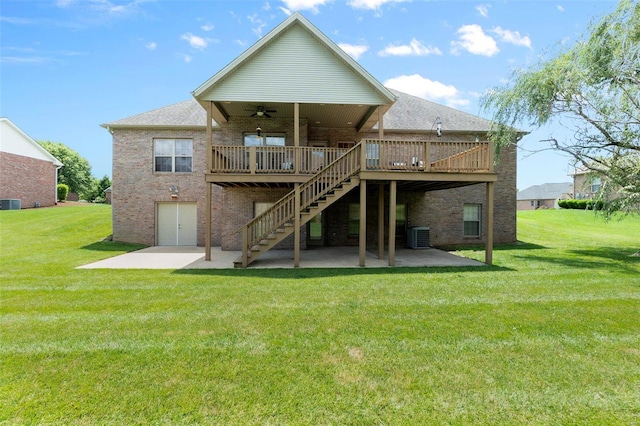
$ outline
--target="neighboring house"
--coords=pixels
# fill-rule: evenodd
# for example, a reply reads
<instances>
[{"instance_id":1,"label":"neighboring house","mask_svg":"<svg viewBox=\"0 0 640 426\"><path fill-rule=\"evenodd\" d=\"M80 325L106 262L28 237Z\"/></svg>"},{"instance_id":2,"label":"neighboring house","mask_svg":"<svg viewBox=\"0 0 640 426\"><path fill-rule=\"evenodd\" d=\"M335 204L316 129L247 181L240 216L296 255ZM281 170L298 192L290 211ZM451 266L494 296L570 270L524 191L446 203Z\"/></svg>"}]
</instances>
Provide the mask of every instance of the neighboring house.
<instances>
[{"instance_id":1,"label":"neighboring house","mask_svg":"<svg viewBox=\"0 0 640 426\"><path fill-rule=\"evenodd\" d=\"M107 204L111 204L112 194L112 187L110 186L104 190L105 199L105 203Z\"/></svg>"},{"instance_id":2,"label":"neighboring house","mask_svg":"<svg viewBox=\"0 0 640 426\"><path fill-rule=\"evenodd\" d=\"M540 208L559 208L558 201L560 200L573 198L573 183L546 183L539 185L535 185L518 192L517 195L517 210L534 210Z\"/></svg>"},{"instance_id":3,"label":"neighboring house","mask_svg":"<svg viewBox=\"0 0 640 426\"><path fill-rule=\"evenodd\" d=\"M57 200L57 172L63 166L61 162L25 133L7 118L0 118L0 161L2 165L0 169L0 199L7 200L20 200L20 207L25 208L54 206Z\"/></svg>"},{"instance_id":4,"label":"neighboring house","mask_svg":"<svg viewBox=\"0 0 640 426\"><path fill-rule=\"evenodd\" d=\"M602 184L602 178L594 174L594 172L585 168L577 168L571 175L573 178L573 184L574 190L573 199L592 199L597 192L599 191Z\"/></svg>"},{"instance_id":5,"label":"neighboring house","mask_svg":"<svg viewBox=\"0 0 640 426\"><path fill-rule=\"evenodd\" d=\"M154 245L204 245L207 259L212 245L243 252L236 265L246 266L271 247L294 249L294 265L298 266L299 250L314 246L358 246L362 267L367 246L382 256L387 247L390 266L394 264L395 248L415 243L416 226L428 227L427 240L417 245L450 246L462 244L486 244L487 263L491 263L492 244L516 241L516 149L505 149L494 171L493 145L487 139L490 121L386 88L297 12L194 91L193 99L102 125L113 135L113 240Z\"/></svg>"}]
</instances>

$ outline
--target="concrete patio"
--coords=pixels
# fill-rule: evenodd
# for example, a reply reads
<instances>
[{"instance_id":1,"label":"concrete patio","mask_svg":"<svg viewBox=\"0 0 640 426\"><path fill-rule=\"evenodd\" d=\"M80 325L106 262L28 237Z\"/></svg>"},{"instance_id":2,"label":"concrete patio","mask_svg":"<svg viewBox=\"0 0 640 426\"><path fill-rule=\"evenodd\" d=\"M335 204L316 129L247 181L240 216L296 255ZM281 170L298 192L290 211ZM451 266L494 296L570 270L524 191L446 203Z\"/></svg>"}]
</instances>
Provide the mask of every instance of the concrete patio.
<instances>
[{"instance_id":1,"label":"concrete patio","mask_svg":"<svg viewBox=\"0 0 640 426\"><path fill-rule=\"evenodd\" d=\"M117 256L79 267L79 269L95 269L99 268L110 269L230 269L234 267L233 262L242 253L238 251L223 251L218 247L212 248L211 254L212 260L208 262L204 260L204 247L197 247L155 246ZM424 250L396 249L396 267L477 266L485 266L484 263L455 255L445 251L431 248ZM300 268L359 268L358 247L327 247L302 250L300 256ZM269 268L293 268L293 250L272 250L262 256L248 267L252 269ZM366 268L379 268L388 267L388 258L378 260L377 253L366 251Z\"/></svg>"}]
</instances>

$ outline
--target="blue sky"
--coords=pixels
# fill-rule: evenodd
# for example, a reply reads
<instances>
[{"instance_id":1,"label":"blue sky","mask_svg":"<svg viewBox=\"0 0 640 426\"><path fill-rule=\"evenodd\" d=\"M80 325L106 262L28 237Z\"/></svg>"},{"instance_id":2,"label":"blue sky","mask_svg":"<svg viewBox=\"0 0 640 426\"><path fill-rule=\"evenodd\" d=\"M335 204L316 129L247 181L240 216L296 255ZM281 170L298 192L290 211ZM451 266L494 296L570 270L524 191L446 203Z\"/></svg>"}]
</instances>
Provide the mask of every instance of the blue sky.
<instances>
[{"instance_id":1,"label":"blue sky","mask_svg":"<svg viewBox=\"0 0 640 426\"><path fill-rule=\"evenodd\" d=\"M7 117L33 138L65 143L90 161L94 177L111 176L111 135L98 125L188 99L192 91L295 11L299 11L355 59L377 79L392 88L489 118L477 105L481 94L504 83L513 70L530 66L576 40L591 20L613 10L617 2L565 0L515 1L284 0L274 1L62 0L0 0L0 116ZM569 181L570 160L552 152L530 153L547 146L539 140L565 136L559 126L549 126L526 136L520 144L518 168L518 189L541 183ZM523 124L523 130L535 130Z\"/></svg>"}]
</instances>

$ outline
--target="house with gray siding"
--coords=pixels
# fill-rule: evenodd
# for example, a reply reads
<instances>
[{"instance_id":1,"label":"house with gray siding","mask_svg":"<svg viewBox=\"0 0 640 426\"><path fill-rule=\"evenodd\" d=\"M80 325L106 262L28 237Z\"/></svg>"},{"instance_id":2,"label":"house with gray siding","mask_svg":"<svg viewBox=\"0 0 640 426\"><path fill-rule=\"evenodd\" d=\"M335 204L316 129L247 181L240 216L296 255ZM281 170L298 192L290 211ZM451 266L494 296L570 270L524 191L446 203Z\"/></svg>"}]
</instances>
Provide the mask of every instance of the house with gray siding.
<instances>
[{"instance_id":1,"label":"house with gray siding","mask_svg":"<svg viewBox=\"0 0 640 426\"><path fill-rule=\"evenodd\" d=\"M293 265L298 267L300 251L316 246L358 246L361 266L365 266L365 250L373 250L394 265L396 247L416 246L415 236L427 234L427 246L486 245L486 263L491 263L493 242L513 242L516 238L516 149L505 149L495 159L493 145L487 138L490 121L385 87L300 14L296 12L195 90L189 100L102 125L113 136L113 239L119 241L157 245L202 245L209 260L212 246L241 251L235 266L246 267L269 249L293 249Z\"/></svg>"}]
</instances>

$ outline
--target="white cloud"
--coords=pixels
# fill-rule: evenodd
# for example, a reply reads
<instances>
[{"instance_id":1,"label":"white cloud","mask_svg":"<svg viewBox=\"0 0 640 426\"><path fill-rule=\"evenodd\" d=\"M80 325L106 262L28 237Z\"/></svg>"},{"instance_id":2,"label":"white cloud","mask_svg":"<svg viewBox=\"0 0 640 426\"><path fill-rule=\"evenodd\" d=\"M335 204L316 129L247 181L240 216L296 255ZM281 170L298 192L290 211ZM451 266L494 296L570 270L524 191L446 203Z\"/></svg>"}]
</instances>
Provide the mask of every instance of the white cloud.
<instances>
[{"instance_id":1,"label":"white cloud","mask_svg":"<svg viewBox=\"0 0 640 426\"><path fill-rule=\"evenodd\" d=\"M252 26L252 31L258 38L262 37L262 33L267 24L262 20L261 20L257 14L253 14L255 15L251 15L247 16L247 19L251 22Z\"/></svg>"},{"instance_id":2,"label":"white cloud","mask_svg":"<svg viewBox=\"0 0 640 426\"><path fill-rule=\"evenodd\" d=\"M201 26L201 29L204 31L211 31L216 27L213 24L209 23L206 24Z\"/></svg>"},{"instance_id":3,"label":"white cloud","mask_svg":"<svg viewBox=\"0 0 640 426\"><path fill-rule=\"evenodd\" d=\"M499 52L495 39L484 33L483 29L477 24L472 25L464 25L458 29L459 39L451 42L451 52L454 54L459 54L461 49L473 54L491 57Z\"/></svg>"},{"instance_id":4,"label":"white cloud","mask_svg":"<svg viewBox=\"0 0 640 426\"><path fill-rule=\"evenodd\" d=\"M338 46L343 50L349 55L355 59L359 59L361 55L368 51L369 47L365 45L354 45L346 43L338 43Z\"/></svg>"},{"instance_id":5,"label":"white cloud","mask_svg":"<svg viewBox=\"0 0 640 426\"><path fill-rule=\"evenodd\" d=\"M455 86L451 85L446 85L437 81L433 81L418 74L404 75L389 79L384 82L385 86L396 90L429 100L443 102L450 106L464 106L470 104L469 100L461 98L461 94Z\"/></svg>"},{"instance_id":6,"label":"white cloud","mask_svg":"<svg viewBox=\"0 0 640 426\"><path fill-rule=\"evenodd\" d=\"M414 37L408 45L390 45L378 52L378 55L383 57L390 56L426 56L431 54L442 55L442 53L439 48L424 45Z\"/></svg>"},{"instance_id":7,"label":"white cloud","mask_svg":"<svg viewBox=\"0 0 640 426\"><path fill-rule=\"evenodd\" d=\"M286 11L285 13L289 14L293 11L308 10L314 13L318 13L319 11L318 7L324 5L328 3L333 0L282 0L286 8L280 8L281 10Z\"/></svg>"},{"instance_id":8,"label":"white cloud","mask_svg":"<svg viewBox=\"0 0 640 426\"><path fill-rule=\"evenodd\" d=\"M491 6L492 5L488 5L484 4L486 5L480 5L476 6L476 10L478 11L481 16L487 18L489 15L489 9Z\"/></svg>"},{"instance_id":9,"label":"white cloud","mask_svg":"<svg viewBox=\"0 0 640 426\"><path fill-rule=\"evenodd\" d=\"M290 16L292 13L292 11L284 7L282 7L280 6L279 8L285 15Z\"/></svg>"},{"instance_id":10,"label":"white cloud","mask_svg":"<svg viewBox=\"0 0 640 426\"><path fill-rule=\"evenodd\" d=\"M204 50L208 45L211 40L197 36L191 33L185 33L179 39L187 41L194 49Z\"/></svg>"},{"instance_id":11,"label":"white cloud","mask_svg":"<svg viewBox=\"0 0 640 426\"><path fill-rule=\"evenodd\" d=\"M531 48L531 39L527 36L523 36L517 31L505 30L498 26L491 30L493 32L500 36L501 41L505 42L519 46L523 46Z\"/></svg>"},{"instance_id":12,"label":"white cloud","mask_svg":"<svg viewBox=\"0 0 640 426\"><path fill-rule=\"evenodd\" d=\"M383 5L387 3L397 3L402 2L407 0L350 0L346 3L350 6L357 9L365 9L374 10L379 9Z\"/></svg>"},{"instance_id":13,"label":"white cloud","mask_svg":"<svg viewBox=\"0 0 640 426\"><path fill-rule=\"evenodd\" d=\"M185 63L189 63L193 60L192 56L185 54L178 54L178 57L182 59Z\"/></svg>"},{"instance_id":14,"label":"white cloud","mask_svg":"<svg viewBox=\"0 0 640 426\"><path fill-rule=\"evenodd\" d=\"M558 11L563 12L565 11L564 7L561 5L557 5L557 7Z\"/></svg>"},{"instance_id":15,"label":"white cloud","mask_svg":"<svg viewBox=\"0 0 640 426\"><path fill-rule=\"evenodd\" d=\"M149 42L145 44L145 48L147 48L149 50L155 50L157 47L157 43L155 42Z\"/></svg>"}]
</instances>

